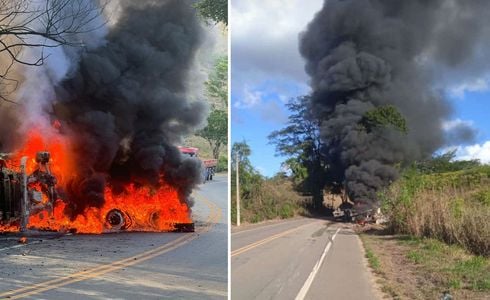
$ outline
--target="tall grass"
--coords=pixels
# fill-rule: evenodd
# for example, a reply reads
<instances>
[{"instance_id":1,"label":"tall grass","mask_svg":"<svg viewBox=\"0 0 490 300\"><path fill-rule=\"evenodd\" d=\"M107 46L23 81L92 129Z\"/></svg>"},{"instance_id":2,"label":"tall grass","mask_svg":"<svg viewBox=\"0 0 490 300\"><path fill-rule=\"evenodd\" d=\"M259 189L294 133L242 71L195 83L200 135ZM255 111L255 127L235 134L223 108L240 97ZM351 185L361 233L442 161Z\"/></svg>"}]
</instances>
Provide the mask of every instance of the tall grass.
<instances>
[{"instance_id":1,"label":"tall grass","mask_svg":"<svg viewBox=\"0 0 490 300\"><path fill-rule=\"evenodd\" d=\"M390 228L397 233L407 233L415 236L436 238L451 244L458 244L478 255L490 256L490 166L484 166L472 169L454 172L425 175L412 170L407 172L402 179L395 183L387 190L381 194L384 212L390 216Z\"/></svg>"}]
</instances>

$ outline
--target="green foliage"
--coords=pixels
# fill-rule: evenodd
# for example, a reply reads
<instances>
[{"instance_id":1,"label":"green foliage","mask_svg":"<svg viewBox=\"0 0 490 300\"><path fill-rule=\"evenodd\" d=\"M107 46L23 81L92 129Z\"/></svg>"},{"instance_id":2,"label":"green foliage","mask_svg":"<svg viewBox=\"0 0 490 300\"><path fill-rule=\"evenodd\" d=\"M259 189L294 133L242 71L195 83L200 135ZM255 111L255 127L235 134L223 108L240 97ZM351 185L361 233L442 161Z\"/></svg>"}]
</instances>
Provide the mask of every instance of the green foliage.
<instances>
[{"instance_id":1,"label":"green foliage","mask_svg":"<svg viewBox=\"0 0 490 300\"><path fill-rule=\"evenodd\" d=\"M232 147L232 162L231 183L232 207L231 212L232 218L232 222L236 222L236 161L238 158L239 164L241 216L241 221L256 223L265 220L279 218L289 218L302 212L303 204L303 199L294 191L293 186L289 179L282 174L277 175L272 178L264 178L251 164L249 160L251 150L247 143L245 141L237 143L234 143Z\"/></svg>"},{"instance_id":2,"label":"green foliage","mask_svg":"<svg viewBox=\"0 0 490 300\"><path fill-rule=\"evenodd\" d=\"M217 59L215 63L214 68L208 79L205 83L206 93L214 109L218 109L222 110L227 111L228 103L228 56L222 56Z\"/></svg>"},{"instance_id":3,"label":"green foliage","mask_svg":"<svg viewBox=\"0 0 490 300\"><path fill-rule=\"evenodd\" d=\"M264 179L260 174L251 164L249 158L252 152L245 140L241 142L237 142L232 145L231 156L232 161L231 168L231 182L232 192L231 190L233 206L236 206L236 176L237 158L239 163L239 175L241 207L242 211L246 210L249 203L255 199L260 192ZM232 220L236 222L236 212L235 207L233 207L232 214Z\"/></svg>"},{"instance_id":4,"label":"green foliage","mask_svg":"<svg viewBox=\"0 0 490 300\"><path fill-rule=\"evenodd\" d=\"M212 149L213 158L218 159L220 151L220 147L227 144L228 126L228 120L226 112L219 110L213 110L208 117L207 121L208 123L206 127L201 130L197 132L197 135L207 140Z\"/></svg>"},{"instance_id":5,"label":"green foliage","mask_svg":"<svg viewBox=\"0 0 490 300\"><path fill-rule=\"evenodd\" d=\"M366 257L370 266L375 272L379 273L381 269L381 265L379 260L377 256L375 255L373 251L368 248L366 248Z\"/></svg>"},{"instance_id":6,"label":"green foliage","mask_svg":"<svg viewBox=\"0 0 490 300\"><path fill-rule=\"evenodd\" d=\"M320 138L319 121L313 116L309 106L310 96L304 96L296 98L290 100L287 106L291 113L288 118L288 122L285 128L272 132L268 137L270 142L276 146L276 151L278 155L289 157L284 164L291 170L296 186L301 192L312 195L314 199L316 207L321 207L323 199L323 189L327 181L330 180L325 145Z\"/></svg>"},{"instance_id":7,"label":"green foliage","mask_svg":"<svg viewBox=\"0 0 490 300\"><path fill-rule=\"evenodd\" d=\"M490 207L490 187L488 187L484 189L480 191L479 191L474 195L473 199L478 202L482 204L483 206Z\"/></svg>"},{"instance_id":8,"label":"green foliage","mask_svg":"<svg viewBox=\"0 0 490 300\"><path fill-rule=\"evenodd\" d=\"M459 247L454 245L450 246L436 239L408 237L408 239L403 236L403 238L399 238L399 242L408 246L408 250L405 256L412 262L419 265L425 271L435 275L443 281L442 284L453 289L468 289L476 291L483 291L490 290L490 259L482 256L472 255Z\"/></svg>"},{"instance_id":9,"label":"green foliage","mask_svg":"<svg viewBox=\"0 0 490 300\"><path fill-rule=\"evenodd\" d=\"M421 263L423 260L423 258L421 254L416 250L412 250L408 252L406 256L407 256L407 258L417 264Z\"/></svg>"},{"instance_id":10,"label":"green foliage","mask_svg":"<svg viewBox=\"0 0 490 300\"><path fill-rule=\"evenodd\" d=\"M450 205L451 212L453 216L454 217L458 219L462 217L463 216L464 208L465 203L463 198L459 197L455 197L455 198L451 200Z\"/></svg>"},{"instance_id":11,"label":"green foliage","mask_svg":"<svg viewBox=\"0 0 490 300\"><path fill-rule=\"evenodd\" d=\"M279 213L279 215L281 219L285 219L293 217L295 213L293 207L290 203L283 203L281 207Z\"/></svg>"},{"instance_id":12,"label":"green foliage","mask_svg":"<svg viewBox=\"0 0 490 300\"><path fill-rule=\"evenodd\" d=\"M397 109L394 105L385 105L384 106L380 106L366 112L363 116L359 123L367 132L371 132L377 128L381 128L392 127L401 132L407 134L408 130L405 119Z\"/></svg>"},{"instance_id":13,"label":"green foliage","mask_svg":"<svg viewBox=\"0 0 490 300\"><path fill-rule=\"evenodd\" d=\"M228 0L199 0L195 5L199 12L202 17L208 20L212 20L216 23L222 23L228 25Z\"/></svg>"},{"instance_id":14,"label":"green foliage","mask_svg":"<svg viewBox=\"0 0 490 300\"><path fill-rule=\"evenodd\" d=\"M467 283L471 289L481 291L490 290L490 275L485 276L481 274L485 272L490 272L490 265L488 259L481 256L473 256L468 259L457 262L450 270L454 274L452 275L461 278L466 279Z\"/></svg>"},{"instance_id":15,"label":"green foliage","mask_svg":"<svg viewBox=\"0 0 490 300\"><path fill-rule=\"evenodd\" d=\"M228 123L227 106L228 84L227 80L228 70L228 62L226 56L222 56L216 60L214 71L209 76L209 80L205 83L208 99L212 106L212 110L207 120L207 126L195 134L207 140L212 150L213 158L218 159L219 157L221 147L227 145L228 139Z\"/></svg>"},{"instance_id":16,"label":"green foliage","mask_svg":"<svg viewBox=\"0 0 490 300\"><path fill-rule=\"evenodd\" d=\"M397 233L406 233L421 237L432 237L451 244L458 244L476 254L485 255L490 255L490 240L486 237L490 236L490 225L488 221L490 217L490 208L487 204L490 187L490 166L480 166L472 169L465 169L453 172L424 174L413 168L408 169L403 175L401 179L381 194L383 212L389 216L391 230Z\"/></svg>"},{"instance_id":17,"label":"green foliage","mask_svg":"<svg viewBox=\"0 0 490 300\"><path fill-rule=\"evenodd\" d=\"M219 172L223 172L228 170L228 160L227 156L220 156L218 160L217 171Z\"/></svg>"},{"instance_id":18,"label":"green foliage","mask_svg":"<svg viewBox=\"0 0 490 300\"><path fill-rule=\"evenodd\" d=\"M419 171L426 174L437 173L451 172L470 169L480 166L479 160L454 160L456 156L456 150L452 150L447 152L440 155L436 155L431 158L427 160L415 163L414 167Z\"/></svg>"}]
</instances>

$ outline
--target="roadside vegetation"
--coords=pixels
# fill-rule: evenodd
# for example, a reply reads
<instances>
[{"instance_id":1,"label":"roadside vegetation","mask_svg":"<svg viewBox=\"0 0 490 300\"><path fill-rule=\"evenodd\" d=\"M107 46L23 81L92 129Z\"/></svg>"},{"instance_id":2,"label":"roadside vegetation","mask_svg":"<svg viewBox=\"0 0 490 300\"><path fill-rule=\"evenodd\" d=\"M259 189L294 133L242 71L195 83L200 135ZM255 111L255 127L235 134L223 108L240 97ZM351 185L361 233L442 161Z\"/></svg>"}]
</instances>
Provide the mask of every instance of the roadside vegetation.
<instances>
[{"instance_id":1,"label":"roadside vegetation","mask_svg":"<svg viewBox=\"0 0 490 300\"><path fill-rule=\"evenodd\" d=\"M227 150L228 138L228 59L227 55L223 55L216 58L214 62L213 68L208 75L208 80L204 83L205 87L205 96L210 108L210 113L208 117L206 126L193 135L186 137L183 145L199 148L199 157L206 159L214 158L218 160L217 172L226 172L228 169L228 154ZM224 26L223 31L224 36L227 36L228 17L228 8L227 1L223 0L200 0L195 2L193 6L195 7L202 18L207 25L214 26L220 24Z\"/></svg>"},{"instance_id":2,"label":"roadside vegetation","mask_svg":"<svg viewBox=\"0 0 490 300\"><path fill-rule=\"evenodd\" d=\"M476 161L451 162L455 153L449 153L438 157L427 163L420 163L405 171L401 179L396 182L381 195L384 211L389 217L389 228L394 233L408 234L418 237L434 238L447 243L458 245L477 255L490 256L490 166L481 165Z\"/></svg>"},{"instance_id":3,"label":"roadside vegetation","mask_svg":"<svg viewBox=\"0 0 490 300\"><path fill-rule=\"evenodd\" d=\"M445 291L457 299L487 299L490 292L490 258L473 254L458 245L449 245L434 238L419 238L409 235L391 235L368 232L361 235L366 251L366 256L373 271L377 274L378 280L383 292L394 299L440 299Z\"/></svg>"},{"instance_id":4,"label":"roadside vegetation","mask_svg":"<svg viewBox=\"0 0 490 300\"><path fill-rule=\"evenodd\" d=\"M463 161L454 161L455 152L449 152L422 162L418 162L403 171L401 178L380 194L383 212L388 218L388 223L373 230L365 230L361 235L366 251L366 255L370 265L379 278L383 291L393 299L432 299L441 298L445 291L457 299L488 299L490 289L490 166L480 164L477 160Z\"/></svg>"},{"instance_id":5,"label":"roadside vegetation","mask_svg":"<svg viewBox=\"0 0 490 300\"><path fill-rule=\"evenodd\" d=\"M306 210L307 204L311 202L311 197L306 196L302 196L296 191L293 183L290 178L283 173L279 173L275 176L271 178L267 178L261 175L251 164L248 157L251 153L250 147L244 142L234 144L232 148L231 193L231 218L233 223L236 224L236 160L238 156L239 162L240 196L241 211L241 222L254 223L272 219L284 219L306 214Z\"/></svg>"}]
</instances>

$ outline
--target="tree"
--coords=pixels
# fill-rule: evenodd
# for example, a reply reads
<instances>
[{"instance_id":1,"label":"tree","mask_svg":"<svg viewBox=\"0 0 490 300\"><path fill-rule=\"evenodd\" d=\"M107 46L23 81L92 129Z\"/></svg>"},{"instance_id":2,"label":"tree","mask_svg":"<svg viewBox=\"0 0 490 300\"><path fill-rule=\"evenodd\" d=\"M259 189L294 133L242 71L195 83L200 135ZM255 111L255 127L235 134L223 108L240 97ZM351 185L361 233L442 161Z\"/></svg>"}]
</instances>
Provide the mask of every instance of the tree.
<instances>
[{"instance_id":1,"label":"tree","mask_svg":"<svg viewBox=\"0 0 490 300\"><path fill-rule=\"evenodd\" d=\"M226 55L217 59L213 72L209 75L209 79L205 83L207 96L208 96L213 110L211 112L207 120L208 123L206 127L198 132L197 135L205 139L209 144L215 159L219 158L220 151L222 146L227 145L228 121L227 113L228 85L228 64Z\"/></svg>"},{"instance_id":2,"label":"tree","mask_svg":"<svg viewBox=\"0 0 490 300\"><path fill-rule=\"evenodd\" d=\"M363 116L359 123L362 128L368 132L370 132L378 128L385 128L390 126L401 132L407 134L408 130L405 119L397 109L394 105L385 105L384 106L380 106L366 112Z\"/></svg>"},{"instance_id":3,"label":"tree","mask_svg":"<svg viewBox=\"0 0 490 300\"><path fill-rule=\"evenodd\" d=\"M231 150L232 162L232 170L231 174L232 188L232 195L234 196L236 192L235 186L236 186L236 160L238 156L239 162L240 184L240 193L244 208L245 208L258 197L264 180L262 176L252 165L249 159L251 152L249 145L244 141L242 142L234 143Z\"/></svg>"},{"instance_id":4,"label":"tree","mask_svg":"<svg viewBox=\"0 0 490 300\"><path fill-rule=\"evenodd\" d=\"M197 132L197 135L205 139L209 144L212 150L213 158L217 159L219 158L220 150L222 146L227 144L227 140L228 120L226 112L219 110L213 110L208 117L207 121L208 123L206 127L201 130Z\"/></svg>"},{"instance_id":5,"label":"tree","mask_svg":"<svg viewBox=\"0 0 490 300\"><path fill-rule=\"evenodd\" d=\"M205 82L206 90L207 95L211 101L214 109L218 109L227 110L228 104L228 60L227 56L222 56L217 59L215 63L213 72L209 76L208 81Z\"/></svg>"},{"instance_id":6,"label":"tree","mask_svg":"<svg viewBox=\"0 0 490 300\"><path fill-rule=\"evenodd\" d=\"M429 174L434 173L438 173L451 172L470 169L477 167L481 165L480 161L476 159L470 160L455 160L456 156L456 150L452 150L439 155L435 155L431 158L423 161L417 162L414 165L415 169L422 173Z\"/></svg>"},{"instance_id":7,"label":"tree","mask_svg":"<svg viewBox=\"0 0 490 300\"><path fill-rule=\"evenodd\" d=\"M233 144L231 152L232 160L232 168L235 168L236 164L236 162L237 156L240 163L240 165L247 166L251 166L248 158L251 154L251 150L249 146L245 141L241 142L238 142Z\"/></svg>"},{"instance_id":8,"label":"tree","mask_svg":"<svg viewBox=\"0 0 490 300\"><path fill-rule=\"evenodd\" d=\"M67 45L76 46L81 44L76 35L94 30L103 24L95 22L105 6L97 6L93 1L77 0L45 0L41 1L25 0L0 0L0 99L12 102L6 98L7 94L17 88L17 81L8 75L16 63L28 66L38 66L42 65L46 57L43 49ZM36 48L40 50L36 57L30 58L22 55L24 48Z\"/></svg>"},{"instance_id":9,"label":"tree","mask_svg":"<svg viewBox=\"0 0 490 300\"><path fill-rule=\"evenodd\" d=\"M323 200L323 190L327 181L328 175L328 166L325 145L320 138L319 121L313 117L309 106L310 96L304 96L292 99L286 106L292 113L288 118L288 122L286 127L280 130L272 132L268 137L271 143L276 145L276 152L280 155L290 157L286 162L295 177L296 181L300 182L298 187L304 192L311 193L314 199L315 207L321 207Z\"/></svg>"},{"instance_id":10,"label":"tree","mask_svg":"<svg viewBox=\"0 0 490 300\"><path fill-rule=\"evenodd\" d=\"M228 0L201 0L194 5L198 10L201 16L206 19L214 21L216 23L222 23L228 25Z\"/></svg>"}]
</instances>

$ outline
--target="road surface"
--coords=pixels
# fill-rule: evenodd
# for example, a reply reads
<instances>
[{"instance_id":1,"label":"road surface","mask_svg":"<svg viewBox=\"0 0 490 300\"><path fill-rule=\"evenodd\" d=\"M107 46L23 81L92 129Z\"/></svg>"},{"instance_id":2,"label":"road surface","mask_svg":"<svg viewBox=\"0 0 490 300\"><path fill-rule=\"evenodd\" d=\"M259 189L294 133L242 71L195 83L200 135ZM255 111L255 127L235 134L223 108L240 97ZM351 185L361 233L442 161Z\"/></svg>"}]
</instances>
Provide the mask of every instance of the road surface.
<instances>
[{"instance_id":1,"label":"road surface","mask_svg":"<svg viewBox=\"0 0 490 300\"><path fill-rule=\"evenodd\" d=\"M125 233L96 235L44 236L40 238L29 238L29 243L24 246L17 243L18 237L0 236L0 299L160 299L164 298L197 299L227 299L227 176L217 175L214 180L203 185L194 194L196 201L193 211L193 218L196 223L196 233Z\"/></svg>"},{"instance_id":2,"label":"road surface","mask_svg":"<svg viewBox=\"0 0 490 300\"><path fill-rule=\"evenodd\" d=\"M250 299L379 299L378 293L374 288L373 280L366 263L361 242L356 234L346 225L317 219L298 218L293 220L274 222L242 229L233 228L231 238L231 274L232 278L231 287L232 300Z\"/></svg>"}]
</instances>

